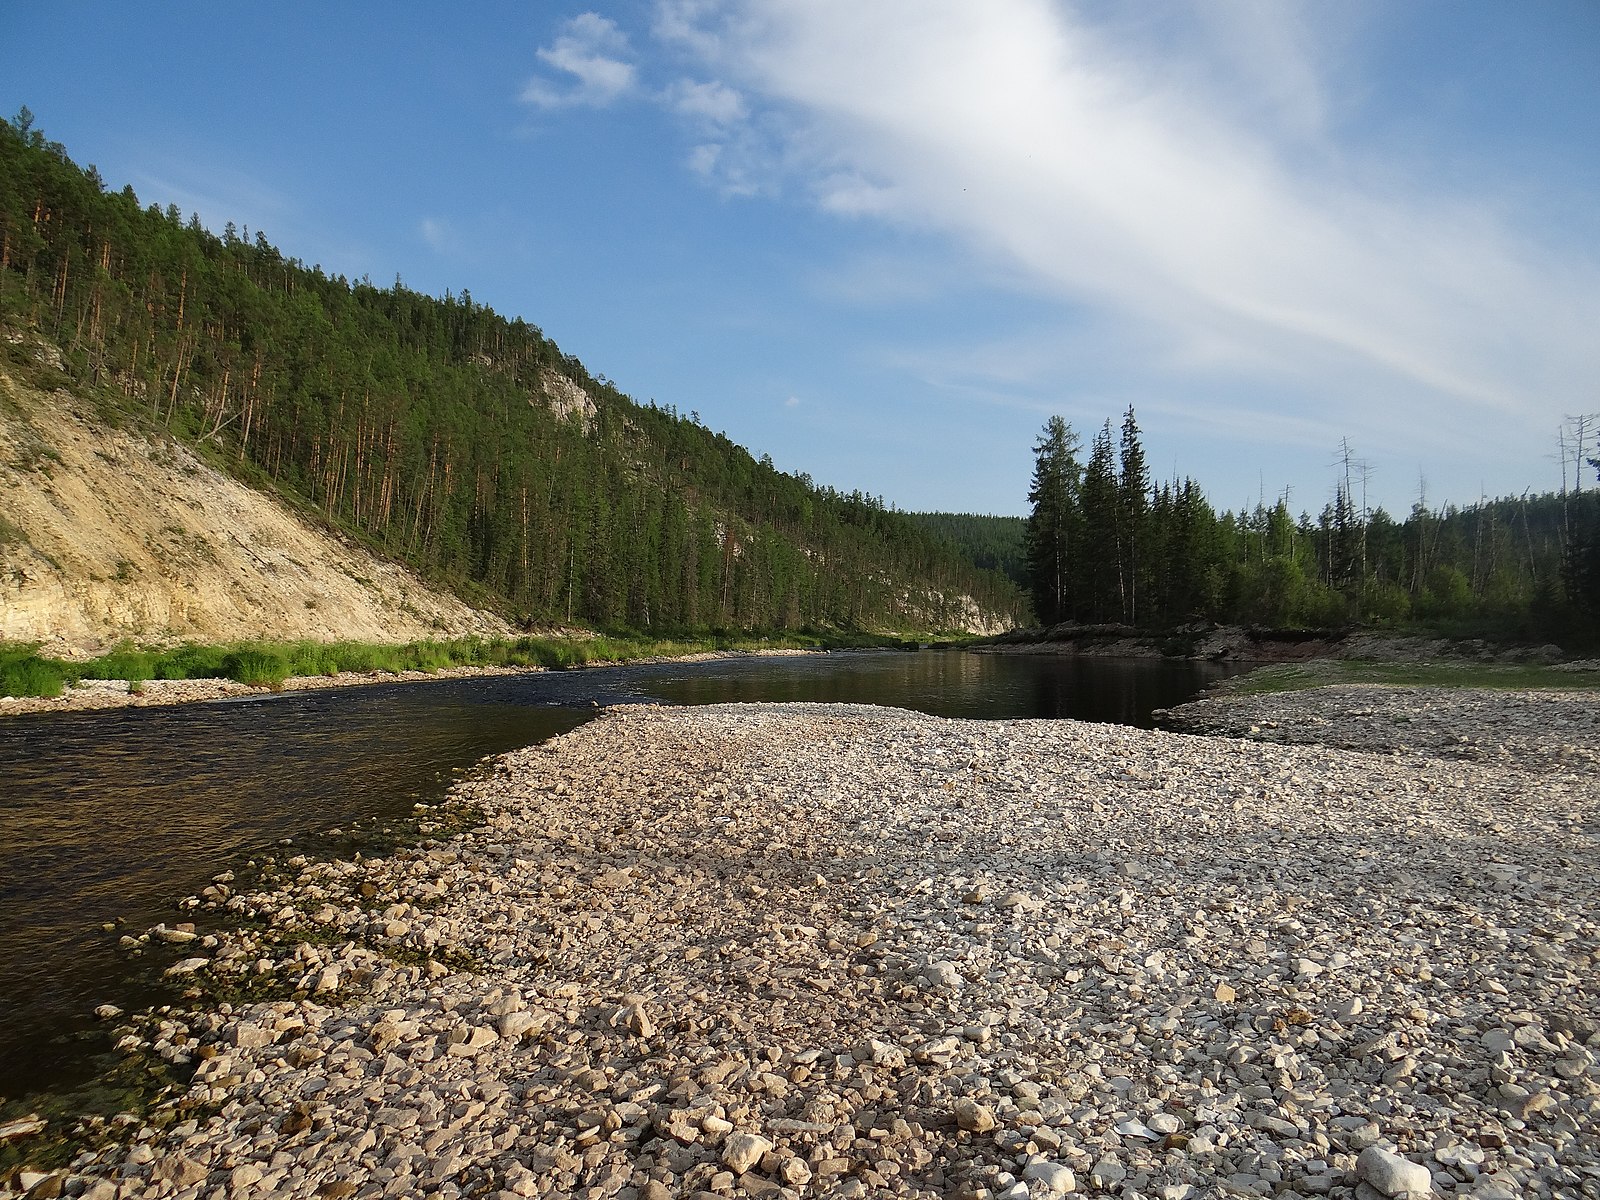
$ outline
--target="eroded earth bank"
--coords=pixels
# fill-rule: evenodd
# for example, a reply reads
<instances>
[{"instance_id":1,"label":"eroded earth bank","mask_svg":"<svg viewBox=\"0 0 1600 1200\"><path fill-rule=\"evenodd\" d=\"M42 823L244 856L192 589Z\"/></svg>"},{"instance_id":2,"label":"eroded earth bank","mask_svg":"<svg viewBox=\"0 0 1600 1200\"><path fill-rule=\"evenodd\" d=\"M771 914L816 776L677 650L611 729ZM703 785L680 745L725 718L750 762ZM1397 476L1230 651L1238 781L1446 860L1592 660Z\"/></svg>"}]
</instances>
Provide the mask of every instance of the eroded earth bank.
<instances>
[{"instance_id":1,"label":"eroded earth bank","mask_svg":"<svg viewBox=\"0 0 1600 1200\"><path fill-rule=\"evenodd\" d=\"M883 709L806 705L617 710L549 744L510 754L457 792L488 819L470 832L367 862L291 862L273 891L211 890L182 970L211 986L255 979L305 996L203 1011L144 1032L166 1059L198 1065L185 1108L167 1125L129 1123L110 1144L77 1158L64 1190L91 1196L850 1196L1321 1196L1593 1196L1600 1187L1595 866L1600 829L1591 761L1527 746L1597 747L1595 695L1471 695L1457 697L1477 759L1418 744L1350 750L1045 721L957 722ZM1274 720L1313 729L1337 689L1277 700ZM223 932L215 907L260 918L262 926ZM1365 698L1396 717L1428 695ZM1495 737L1522 738L1504 758Z\"/></svg>"}]
</instances>

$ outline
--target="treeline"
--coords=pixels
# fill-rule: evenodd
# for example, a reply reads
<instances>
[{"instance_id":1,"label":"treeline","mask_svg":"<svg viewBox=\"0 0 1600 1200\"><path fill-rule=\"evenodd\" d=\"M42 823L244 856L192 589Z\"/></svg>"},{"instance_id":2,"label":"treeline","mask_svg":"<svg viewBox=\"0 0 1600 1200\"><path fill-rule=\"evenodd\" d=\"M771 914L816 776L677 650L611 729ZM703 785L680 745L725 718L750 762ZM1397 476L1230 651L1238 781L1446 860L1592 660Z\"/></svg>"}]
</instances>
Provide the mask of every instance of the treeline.
<instances>
[{"instance_id":1,"label":"treeline","mask_svg":"<svg viewBox=\"0 0 1600 1200\"><path fill-rule=\"evenodd\" d=\"M1030 589L1041 622L1121 623L1158 629L1198 621L1285 627L1336 627L1359 623L1481 629L1513 637L1589 637L1600 610L1600 495L1593 491L1487 500L1471 506L1431 510L1419 501L1403 520L1359 503L1348 449L1330 501L1316 514L1292 515L1286 501L1218 513L1192 478L1152 484L1134 411L1129 409L1117 434L1109 421L1095 435L1085 456L1080 438L1060 416L1048 421L1036 446L1026 541Z\"/></svg>"},{"instance_id":2,"label":"treeline","mask_svg":"<svg viewBox=\"0 0 1600 1200\"><path fill-rule=\"evenodd\" d=\"M1021 590L997 572L978 570L944 539L861 492L844 494L782 472L675 410L635 403L523 320L504 318L463 293L437 298L331 274L281 254L261 231L227 229L218 237L174 207L141 206L131 187L109 192L93 166L81 169L35 129L25 111L0 129L0 319L59 344L70 380L207 452L230 470L319 511L327 520L465 596L533 622L567 620L641 629L954 628L962 622L969 596L992 620L1013 621L1026 607ZM12 343L12 360L26 365L29 356Z\"/></svg>"}]
</instances>

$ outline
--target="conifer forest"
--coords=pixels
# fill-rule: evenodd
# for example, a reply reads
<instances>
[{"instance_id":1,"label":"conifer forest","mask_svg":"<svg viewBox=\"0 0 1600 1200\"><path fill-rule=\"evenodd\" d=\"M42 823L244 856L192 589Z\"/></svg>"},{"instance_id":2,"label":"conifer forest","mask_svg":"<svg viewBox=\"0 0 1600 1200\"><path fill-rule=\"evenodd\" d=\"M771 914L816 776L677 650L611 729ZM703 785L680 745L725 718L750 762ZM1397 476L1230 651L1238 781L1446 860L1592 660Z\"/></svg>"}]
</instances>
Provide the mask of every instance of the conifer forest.
<instances>
[{"instance_id":1,"label":"conifer forest","mask_svg":"<svg viewBox=\"0 0 1600 1200\"><path fill-rule=\"evenodd\" d=\"M1600 492L1583 486L1576 467L1592 478L1598 465L1580 452L1575 455L1574 487L1559 493L1482 500L1472 506L1431 509L1420 498L1400 521L1363 501L1362 465L1347 443L1340 447L1329 499L1318 512L1293 514L1285 497L1237 511L1216 511L1194 479L1152 482L1134 412L1128 409L1118 430L1108 420L1085 447L1076 431L1060 416L1049 419L1037 443L1023 540L1032 597L1040 622L1116 623L1158 629L1199 621L1281 628L1415 627L1456 635L1591 642L1600 612Z\"/></svg>"}]
</instances>

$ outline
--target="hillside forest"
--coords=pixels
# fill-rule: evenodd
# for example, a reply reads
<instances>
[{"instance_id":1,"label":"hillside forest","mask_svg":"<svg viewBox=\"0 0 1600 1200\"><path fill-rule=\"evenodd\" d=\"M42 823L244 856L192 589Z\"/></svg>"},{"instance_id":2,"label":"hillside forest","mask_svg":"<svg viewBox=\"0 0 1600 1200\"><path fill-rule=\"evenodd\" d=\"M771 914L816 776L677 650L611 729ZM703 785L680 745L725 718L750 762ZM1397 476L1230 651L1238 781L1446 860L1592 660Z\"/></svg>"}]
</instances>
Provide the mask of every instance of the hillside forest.
<instances>
[{"instance_id":1,"label":"hillside forest","mask_svg":"<svg viewBox=\"0 0 1600 1200\"><path fill-rule=\"evenodd\" d=\"M1163 629L1196 622L1311 628L1422 625L1444 632L1591 643L1600 624L1600 491L1583 488L1429 509L1423 495L1401 519L1364 503L1360 464L1348 446L1321 511L1293 513L1286 497L1236 511L1216 510L1193 479L1152 480L1133 410L1083 440L1060 416L1050 419L1036 445L1029 518L901 513L861 490L845 493L779 470L670 406L635 402L521 318L505 318L462 292L439 297L330 274L281 253L259 229L212 232L174 207L142 206L130 186L117 191L42 135L26 110L0 126L0 355L32 384L92 398L101 419L179 439L225 470L469 600L530 627L576 621L609 630L922 632L1075 621Z\"/></svg>"},{"instance_id":2,"label":"hillside forest","mask_svg":"<svg viewBox=\"0 0 1600 1200\"><path fill-rule=\"evenodd\" d=\"M259 230L210 231L174 207L142 206L131 187L111 191L93 166L81 168L35 128L26 109L0 130L0 343L10 368L43 388L65 387L93 399L107 422L137 424L190 445L221 467L476 603L530 625L580 621L602 629L923 631L1006 627L1026 617L1025 592L998 571L977 568L950 540L860 491L845 493L779 470L673 408L635 402L520 318L504 318L463 292L438 298L334 275L286 256ZM30 349L40 339L60 348L61 372Z\"/></svg>"}]
</instances>

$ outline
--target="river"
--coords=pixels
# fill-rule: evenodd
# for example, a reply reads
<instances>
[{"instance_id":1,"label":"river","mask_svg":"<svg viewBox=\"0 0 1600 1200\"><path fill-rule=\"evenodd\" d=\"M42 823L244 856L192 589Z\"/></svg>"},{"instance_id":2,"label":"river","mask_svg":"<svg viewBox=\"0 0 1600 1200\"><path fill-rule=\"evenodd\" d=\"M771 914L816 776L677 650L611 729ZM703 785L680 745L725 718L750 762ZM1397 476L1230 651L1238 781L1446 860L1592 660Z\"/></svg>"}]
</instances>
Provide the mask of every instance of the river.
<instances>
[{"instance_id":1,"label":"river","mask_svg":"<svg viewBox=\"0 0 1600 1200\"><path fill-rule=\"evenodd\" d=\"M610 704L811 701L887 704L942 716L987 719L1063 717L1149 726L1151 710L1178 703L1231 671L1218 664L933 652L872 652L654 665L326 690L167 707L14 717L0 722L0 959L0 1099L70 1085L92 1072L105 1038L90 1013L101 1002L132 1009L164 998L153 969L117 948L119 936L183 918L173 906L244 856L283 841L339 852L354 823L399 821L419 802L434 802L478 759L565 732Z\"/></svg>"}]
</instances>

